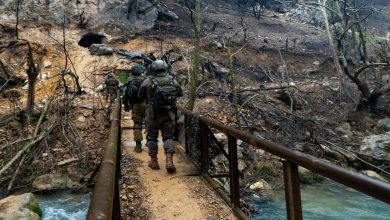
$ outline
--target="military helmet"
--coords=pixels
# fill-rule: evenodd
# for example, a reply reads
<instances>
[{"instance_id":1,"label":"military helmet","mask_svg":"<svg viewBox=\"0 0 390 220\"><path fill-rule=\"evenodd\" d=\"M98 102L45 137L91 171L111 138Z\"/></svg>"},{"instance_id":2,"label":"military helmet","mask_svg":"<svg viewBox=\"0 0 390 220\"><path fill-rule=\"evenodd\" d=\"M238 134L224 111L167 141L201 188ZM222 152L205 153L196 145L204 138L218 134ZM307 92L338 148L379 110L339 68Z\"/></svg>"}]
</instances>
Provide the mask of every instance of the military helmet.
<instances>
[{"instance_id":1,"label":"military helmet","mask_svg":"<svg viewBox=\"0 0 390 220\"><path fill-rule=\"evenodd\" d=\"M164 71L167 70L168 66L165 61L161 60L156 60L158 61L154 61L151 65L153 71L164 70Z\"/></svg>"},{"instance_id":2,"label":"military helmet","mask_svg":"<svg viewBox=\"0 0 390 220\"><path fill-rule=\"evenodd\" d=\"M131 70L132 74L135 75L141 75L145 70L145 68L141 65L137 64L135 65L131 68Z\"/></svg>"},{"instance_id":3,"label":"military helmet","mask_svg":"<svg viewBox=\"0 0 390 220\"><path fill-rule=\"evenodd\" d=\"M107 78L115 78L115 76L111 71L107 76Z\"/></svg>"}]
</instances>

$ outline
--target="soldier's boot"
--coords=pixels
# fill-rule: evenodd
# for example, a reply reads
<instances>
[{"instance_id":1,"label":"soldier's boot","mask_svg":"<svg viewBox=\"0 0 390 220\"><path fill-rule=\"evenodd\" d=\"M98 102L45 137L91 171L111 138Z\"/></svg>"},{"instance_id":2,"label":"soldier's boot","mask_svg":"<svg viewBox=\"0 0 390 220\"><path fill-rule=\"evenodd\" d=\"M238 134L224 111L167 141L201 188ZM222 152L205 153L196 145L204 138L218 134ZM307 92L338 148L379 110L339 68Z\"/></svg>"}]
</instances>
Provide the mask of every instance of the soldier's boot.
<instances>
[{"instance_id":1,"label":"soldier's boot","mask_svg":"<svg viewBox=\"0 0 390 220\"><path fill-rule=\"evenodd\" d=\"M142 151L142 144L139 140L138 142L137 140L136 145L134 149L135 152L137 153L141 153Z\"/></svg>"},{"instance_id":2,"label":"soldier's boot","mask_svg":"<svg viewBox=\"0 0 390 220\"><path fill-rule=\"evenodd\" d=\"M166 169L168 173L174 173L176 172L176 168L173 162L173 154L171 153L167 153L166 156Z\"/></svg>"},{"instance_id":3,"label":"soldier's boot","mask_svg":"<svg viewBox=\"0 0 390 220\"><path fill-rule=\"evenodd\" d=\"M148 165L151 169L155 170L159 170L160 169L160 165L159 167L157 156L151 156L151 162L150 160Z\"/></svg>"}]
</instances>

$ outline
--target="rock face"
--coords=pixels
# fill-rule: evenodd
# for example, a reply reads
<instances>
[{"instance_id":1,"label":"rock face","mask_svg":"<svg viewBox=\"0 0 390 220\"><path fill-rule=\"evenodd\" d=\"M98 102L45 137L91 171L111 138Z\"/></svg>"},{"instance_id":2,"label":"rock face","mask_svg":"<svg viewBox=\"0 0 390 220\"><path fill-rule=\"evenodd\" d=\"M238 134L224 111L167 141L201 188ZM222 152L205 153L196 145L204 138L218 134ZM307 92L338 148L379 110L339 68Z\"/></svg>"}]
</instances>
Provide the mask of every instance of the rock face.
<instances>
[{"instance_id":1,"label":"rock face","mask_svg":"<svg viewBox=\"0 0 390 220\"><path fill-rule=\"evenodd\" d=\"M41 220L41 210L38 201L32 193L21 194L23 195L14 196L10 196L0 200L0 219L7 220Z\"/></svg>"},{"instance_id":2,"label":"rock face","mask_svg":"<svg viewBox=\"0 0 390 220\"><path fill-rule=\"evenodd\" d=\"M372 135L368 136L362 141L362 145L360 147L360 152L364 153L365 154L379 158L379 159L390 160L390 132L389 132L379 135Z\"/></svg>"},{"instance_id":3,"label":"rock face","mask_svg":"<svg viewBox=\"0 0 390 220\"><path fill-rule=\"evenodd\" d=\"M60 174L46 174L41 176L40 176L34 180L33 184L33 188L37 190L49 191L50 190L71 189L81 190L83 187L81 184L74 182L67 176Z\"/></svg>"},{"instance_id":4,"label":"rock face","mask_svg":"<svg viewBox=\"0 0 390 220\"><path fill-rule=\"evenodd\" d=\"M164 7L159 7L158 10L158 19L162 21L171 22L178 20L179 18L175 13Z\"/></svg>"}]
</instances>

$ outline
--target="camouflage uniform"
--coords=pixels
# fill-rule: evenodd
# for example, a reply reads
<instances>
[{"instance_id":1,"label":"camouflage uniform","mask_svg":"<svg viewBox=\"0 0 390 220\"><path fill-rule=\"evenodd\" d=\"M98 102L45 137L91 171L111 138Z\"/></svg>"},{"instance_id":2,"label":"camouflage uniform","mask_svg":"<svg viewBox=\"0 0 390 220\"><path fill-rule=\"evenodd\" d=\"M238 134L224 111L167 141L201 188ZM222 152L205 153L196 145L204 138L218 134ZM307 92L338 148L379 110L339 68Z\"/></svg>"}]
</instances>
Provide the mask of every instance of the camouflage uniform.
<instances>
[{"instance_id":1,"label":"camouflage uniform","mask_svg":"<svg viewBox=\"0 0 390 220\"><path fill-rule=\"evenodd\" d=\"M106 78L105 81L105 89L106 101L110 100L110 104L112 104L116 98L119 84L119 81L115 78L114 74L110 73L109 73Z\"/></svg>"},{"instance_id":2,"label":"camouflage uniform","mask_svg":"<svg viewBox=\"0 0 390 220\"><path fill-rule=\"evenodd\" d=\"M175 87L177 88L177 93L178 97L183 95L181 88L174 78L166 72L153 70L156 71L143 82L139 91L139 98L147 98L148 108L146 114L146 119L147 141L148 146L149 150L149 155L151 156L152 160L156 160L157 166L158 166L157 160L158 146L157 147L159 129L162 132L163 144L166 156L171 156L175 153L175 149L173 143L173 139L175 128L175 116L176 106L171 106L168 108L160 108L155 106L153 102L153 97L152 97L154 89L154 82L161 84L169 82L173 82ZM149 166L154 169L150 164ZM162 60L157 62L163 62Z\"/></svg>"},{"instance_id":3,"label":"camouflage uniform","mask_svg":"<svg viewBox=\"0 0 390 220\"><path fill-rule=\"evenodd\" d=\"M142 152L142 145L141 143L143 139L142 132L142 125L144 121L146 114L147 105L146 104L145 99L140 99L136 100L133 106L128 106L128 101L126 95L126 91L123 99L125 106L125 110L131 107L132 109L132 119L134 123L133 133L134 135L134 141L136 142L136 146L135 151L138 152ZM145 70L146 69L142 66L140 65L136 65L131 68L132 75L129 76L127 81L126 84L127 85L133 81L137 80L142 82L145 78L142 74Z\"/></svg>"}]
</instances>

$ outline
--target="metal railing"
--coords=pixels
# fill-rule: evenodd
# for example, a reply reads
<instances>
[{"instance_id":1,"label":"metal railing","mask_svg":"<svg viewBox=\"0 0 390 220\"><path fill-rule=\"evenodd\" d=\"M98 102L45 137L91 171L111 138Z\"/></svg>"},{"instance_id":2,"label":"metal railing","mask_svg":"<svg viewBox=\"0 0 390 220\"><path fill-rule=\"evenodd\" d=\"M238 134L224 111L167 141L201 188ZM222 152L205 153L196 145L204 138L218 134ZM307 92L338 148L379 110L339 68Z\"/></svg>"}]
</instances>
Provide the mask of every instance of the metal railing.
<instances>
[{"instance_id":1,"label":"metal railing","mask_svg":"<svg viewBox=\"0 0 390 220\"><path fill-rule=\"evenodd\" d=\"M115 109L111 116L111 122L110 133L98 174L97 181L95 185L87 216L87 220L107 220L114 219L116 220L121 218L120 209L119 184L120 175L121 145L121 99L117 98L115 103L116 103Z\"/></svg>"},{"instance_id":2,"label":"metal railing","mask_svg":"<svg viewBox=\"0 0 390 220\"><path fill-rule=\"evenodd\" d=\"M336 165L319 158L299 152L263 139L256 138L248 133L226 126L219 122L200 116L196 116L199 120L200 124L201 139L200 143L202 172L208 181L213 182L211 178L225 176L230 178L230 199L219 189L217 192L222 195L222 198L228 202L236 213L241 218L245 218L239 210L240 206L239 175L237 164L237 141L238 139L272 154L284 159L283 164L284 181L287 213L287 219L302 219L302 210L298 166L301 166L316 173L334 180L347 186L387 203L390 203L390 185ZM217 175L211 176L208 172L208 154L210 145L207 132L210 127L224 133L228 136L229 162L229 173L226 175ZM177 109L187 116L194 115L185 108L179 107ZM185 135L190 137L194 134Z\"/></svg>"}]
</instances>

